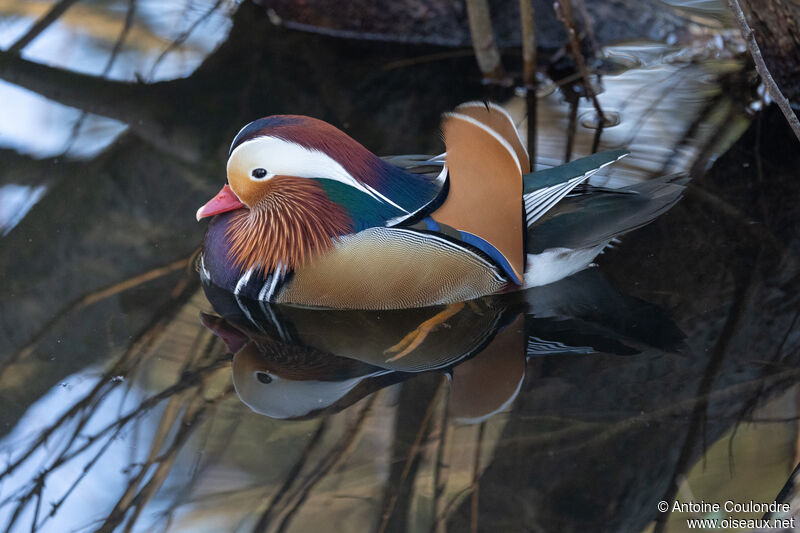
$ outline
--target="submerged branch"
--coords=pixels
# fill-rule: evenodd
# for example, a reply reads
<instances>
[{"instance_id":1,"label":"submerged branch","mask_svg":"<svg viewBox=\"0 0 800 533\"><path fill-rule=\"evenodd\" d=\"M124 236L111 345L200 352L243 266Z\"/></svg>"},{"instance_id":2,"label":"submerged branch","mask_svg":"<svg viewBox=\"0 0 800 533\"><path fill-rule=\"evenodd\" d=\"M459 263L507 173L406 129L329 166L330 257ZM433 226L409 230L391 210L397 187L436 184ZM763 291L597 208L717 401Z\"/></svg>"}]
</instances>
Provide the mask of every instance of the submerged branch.
<instances>
[{"instance_id":1,"label":"submerged branch","mask_svg":"<svg viewBox=\"0 0 800 533\"><path fill-rule=\"evenodd\" d=\"M381 394L374 394L364 401L364 405L358 414L356 419L347 429L344 435L342 435L336 444L320 462L315 470L311 472L301 485L295 496L293 503L283 518L277 529L277 533L285 533L295 515L307 499L314 487L332 470L353 452L361 436L365 421L370 413L375 402Z\"/></svg>"},{"instance_id":2,"label":"submerged branch","mask_svg":"<svg viewBox=\"0 0 800 533\"><path fill-rule=\"evenodd\" d=\"M299 458L285 476L284 481L275 493L267 507L260 517L253 529L254 533L266 531L275 513L280 511L281 505L289 493L290 488L308 461L313 451L316 449L328 427L328 418L326 417L319 422L315 431L307 442Z\"/></svg>"},{"instance_id":3,"label":"submerged branch","mask_svg":"<svg viewBox=\"0 0 800 533\"><path fill-rule=\"evenodd\" d=\"M577 5L584 23L584 27L586 32L586 35L592 48L593 55L596 55L600 49L599 45L596 38L593 26L594 21L588 10L584 0L576 0Z\"/></svg>"},{"instance_id":4,"label":"submerged branch","mask_svg":"<svg viewBox=\"0 0 800 533\"><path fill-rule=\"evenodd\" d=\"M385 532L398 500L400 487L402 487L411 471L414 461L421 450L420 449L436 407L438 403L440 394L444 388L445 378L443 378L438 385L429 403L422 419L419 425L413 442L408 452L403 469L396 484L396 488L392 490L382 513L382 519L377 531L381 533Z\"/></svg>"},{"instance_id":5,"label":"submerged branch","mask_svg":"<svg viewBox=\"0 0 800 533\"><path fill-rule=\"evenodd\" d=\"M713 389L713 383L718 376L723 362L728 354L728 348L733 339L740 331L740 326L749 304L757 291L759 263L763 252L763 245L759 250L755 259L736 286L734 298L722 329L711 354L699 385L696 400L681 448L673 470L672 479L662 499L672 504L679 490L680 480L688 474L698 442L704 442L708 399ZM671 513L660 513L656 520L655 532L662 532Z\"/></svg>"},{"instance_id":6,"label":"submerged branch","mask_svg":"<svg viewBox=\"0 0 800 533\"><path fill-rule=\"evenodd\" d=\"M29 356L33 351L38 343L66 316L107 298L154 280L186 267L191 261L195 253L190 256L132 277L110 286L87 294L79 298L60 310L37 331L28 343L7 360L0 365L0 376L14 363Z\"/></svg>"},{"instance_id":7,"label":"submerged branch","mask_svg":"<svg viewBox=\"0 0 800 533\"><path fill-rule=\"evenodd\" d=\"M449 457L452 428L449 418L450 404L450 396L449 391L445 396L444 404L438 424L438 430L439 436L433 475L433 497L434 519L431 526L431 533L446 533L446 526L444 520L439 520L436 518L445 515L445 503L444 499L449 477Z\"/></svg>"},{"instance_id":8,"label":"submerged branch","mask_svg":"<svg viewBox=\"0 0 800 533\"><path fill-rule=\"evenodd\" d=\"M482 446L486 422L481 422L478 428L473 459L473 473L471 485L471 496L470 529L470 533L478 533L479 513L480 472L480 462L482 450Z\"/></svg>"},{"instance_id":9,"label":"submerged branch","mask_svg":"<svg viewBox=\"0 0 800 533\"><path fill-rule=\"evenodd\" d=\"M163 484L176 459L179 452L199 425L208 410L234 392L231 386L213 399L203 400L200 387L195 393L187 406L172 442L168 448L146 465L158 463L149 480L139 489L139 479L129 485L129 489L138 490L133 497L127 490L101 527L97 529L98 533L112 531L121 524L130 509L134 509L127 525L128 530L135 524L141 511ZM144 465L142 471L149 471Z\"/></svg>"}]
</instances>

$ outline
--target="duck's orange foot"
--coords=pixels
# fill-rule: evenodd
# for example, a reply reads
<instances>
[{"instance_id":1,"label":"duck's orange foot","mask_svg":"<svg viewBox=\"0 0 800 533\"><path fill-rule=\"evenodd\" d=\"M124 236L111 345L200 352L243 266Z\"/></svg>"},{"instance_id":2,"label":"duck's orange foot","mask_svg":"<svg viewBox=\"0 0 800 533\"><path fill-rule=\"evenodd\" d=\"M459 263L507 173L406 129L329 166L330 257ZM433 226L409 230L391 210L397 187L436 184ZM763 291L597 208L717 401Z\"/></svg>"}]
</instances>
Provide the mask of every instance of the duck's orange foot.
<instances>
[{"instance_id":1,"label":"duck's orange foot","mask_svg":"<svg viewBox=\"0 0 800 533\"><path fill-rule=\"evenodd\" d=\"M424 321L416 328L405 336L397 343L384 351L385 355L397 353L385 361L387 362L395 361L407 355L419 346L431 332L433 332L439 325L443 324L450 318L462 310L465 305L463 302L449 304L441 311L432 317Z\"/></svg>"}]
</instances>

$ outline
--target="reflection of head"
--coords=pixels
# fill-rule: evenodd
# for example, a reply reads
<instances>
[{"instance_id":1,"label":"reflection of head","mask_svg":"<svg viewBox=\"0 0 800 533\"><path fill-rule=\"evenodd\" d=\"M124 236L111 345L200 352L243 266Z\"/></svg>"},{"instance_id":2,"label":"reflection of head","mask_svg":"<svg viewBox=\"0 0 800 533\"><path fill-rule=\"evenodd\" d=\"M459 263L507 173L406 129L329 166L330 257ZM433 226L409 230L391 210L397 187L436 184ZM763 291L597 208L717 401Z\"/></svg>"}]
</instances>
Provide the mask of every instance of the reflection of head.
<instances>
[{"instance_id":1,"label":"reflection of head","mask_svg":"<svg viewBox=\"0 0 800 533\"><path fill-rule=\"evenodd\" d=\"M329 407L344 397L365 379L386 373L380 369L360 368L361 372L349 372L344 375L332 365L327 376L321 360L317 366L313 363L321 354L311 349L293 345L289 351L285 345L273 344L259 346L251 342L235 355L233 361L233 381L236 391L243 403L259 414L279 419L304 417L312 413ZM302 360L311 366L292 365ZM264 351L269 352L270 357L265 357Z\"/></svg>"}]
</instances>

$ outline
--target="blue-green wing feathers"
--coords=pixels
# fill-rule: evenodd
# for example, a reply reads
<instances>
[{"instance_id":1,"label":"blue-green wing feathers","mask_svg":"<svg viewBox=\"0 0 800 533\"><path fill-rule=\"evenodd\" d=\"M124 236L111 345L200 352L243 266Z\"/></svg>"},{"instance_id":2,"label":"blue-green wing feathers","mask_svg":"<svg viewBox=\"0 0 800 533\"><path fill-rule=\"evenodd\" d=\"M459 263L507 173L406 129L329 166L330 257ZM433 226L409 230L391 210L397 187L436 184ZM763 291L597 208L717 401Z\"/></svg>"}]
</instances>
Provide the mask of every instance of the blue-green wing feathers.
<instances>
[{"instance_id":1,"label":"blue-green wing feathers","mask_svg":"<svg viewBox=\"0 0 800 533\"><path fill-rule=\"evenodd\" d=\"M587 178L600 169L625 157L629 152L623 149L616 149L597 153L548 169L541 170L523 175L523 194L526 195L538 190L562 184L580 176Z\"/></svg>"}]
</instances>

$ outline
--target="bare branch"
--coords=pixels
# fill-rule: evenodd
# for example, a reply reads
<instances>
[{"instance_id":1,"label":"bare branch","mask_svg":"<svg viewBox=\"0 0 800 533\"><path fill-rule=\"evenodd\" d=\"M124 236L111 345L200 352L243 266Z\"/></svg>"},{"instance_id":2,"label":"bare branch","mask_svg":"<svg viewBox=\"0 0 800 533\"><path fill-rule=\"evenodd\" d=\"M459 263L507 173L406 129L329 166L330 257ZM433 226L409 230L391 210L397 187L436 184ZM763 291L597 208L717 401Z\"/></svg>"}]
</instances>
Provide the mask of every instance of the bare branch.
<instances>
[{"instance_id":1,"label":"bare branch","mask_svg":"<svg viewBox=\"0 0 800 533\"><path fill-rule=\"evenodd\" d=\"M558 15L565 27L569 41L571 50L582 78L587 95L592 102L598 115L599 123L605 124L606 119L596 94L590 80L589 74L580 46L575 28L574 18L572 12L571 0L556 1L554 5Z\"/></svg>"},{"instance_id":2,"label":"bare branch","mask_svg":"<svg viewBox=\"0 0 800 533\"><path fill-rule=\"evenodd\" d=\"M738 0L726 0L737 21L750 53L753 58L757 72L758 72L770 96L776 103L781 110L795 135L798 140L800 140L800 123L789 102L783 94L769 71L762 55L754 34L747 21Z\"/></svg>"},{"instance_id":3,"label":"bare branch","mask_svg":"<svg viewBox=\"0 0 800 533\"><path fill-rule=\"evenodd\" d=\"M192 24L187 30L183 32L162 51L152 66L149 73L148 78L152 79L158 67L166 56L171 52L182 45L191 35L197 27L211 16L222 4L224 0L217 0L213 6L204 14L192 23Z\"/></svg>"},{"instance_id":4,"label":"bare branch","mask_svg":"<svg viewBox=\"0 0 800 533\"><path fill-rule=\"evenodd\" d=\"M466 0L466 4L471 37L476 59L486 82L503 84L507 83L498 48L494 38L488 0Z\"/></svg>"},{"instance_id":5,"label":"bare branch","mask_svg":"<svg viewBox=\"0 0 800 533\"><path fill-rule=\"evenodd\" d=\"M135 523L141 511L164 482L178 454L200 423L209 408L226 398L233 392L231 387L212 399L203 400L201 396L201 389L197 390L187 406L172 442L165 452L160 455L147 465L157 463L157 466L144 486L140 488L133 498L121 498L114 510L110 513L101 527L97 529L97 533L113 531L123 520L130 509L134 509L129 521L129 527ZM132 487L139 488L138 484L131 483Z\"/></svg>"},{"instance_id":6,"label":"bare branch","mask_svg":"<svg viewBox=\"0 0 800 533\"><path fill-rule=\"evenodd\" d=\"M28 32L21 37L14 43L10 47L6 52L17 55L29 44L34 40L74 4L78 0L60 0L43 16L30 28Z\"/></svg>"},{"instance_id":7,"label":"bare branch","mask_svg":"<svg viewBox=\"0 0 800 533\"><path fill-rule=\"evenodd\" d=\"M163 102L176 99L175 91L180 91L178 82L163 82L148 84L109 80L103 77L84 74L57 67L49 66L26 60L8 52L0 52L0 77L6 81L37 93L46 98L65 105L118 120L127 124L132 132L145 141L162 151L188 162L198 162L204 157L195 144L187 140L185 131L170 123Z\"/></svg>"},{"instance_id":8,"label":"bare branch","mask_svg":"<svg viewBox=\"0 0 800 533\"><path fill-rule=\"evenodd\" d=\"M536 64L537 58L534 10L532 0L520 0L519 4L520 8L520 12L522 39L523 67L523 82L526 88L532 88L536 83Z\"/></svg>"},{"instance_id":9,"label":"bare branch","mask_svg":"<svg viewBox=\"0 0 800 533\"><path fill-rule=\"evenodd\" d=\"M103 77L107 76L115 62L133 25L135 17L136 0L128 0L128 7L123 27L110 54L102 73ZM73 125L69 142L64 150L64 154L70 151L88 115L87 111L83 111L78 119Z\"/></svg>"},{"instance_id":10,"label":"bare branch","mask_svg":"<svg viewBox=\"0 0 800 533\"><path fill-rule=\"evenodd\" d=\"M139 101L145 94L144 85L129 82L113 81L97 76L79 73L62 68L49 66L27 60L8 52L1 52L0 57L0 77L8 82L38 93L45 97L68 106L74 107L127 122L132 122L137 115L141 118L142 112Z\"/></svg>"},{"instance_id":11,"label":"bare branch","mask_svg":"<svg viewBox=\"0 0 800 533\"><path fill-rule=\"evenodd\" d=\"M584 26L588 40L592 47L592 51L595 56L599 50L599 45L596 38L593 27L593 20L587 8L584 0L576 0L577 5L584 23Z\"/></svg>"},{"instance_id":12,"label":"bare branch","mask_svg":"<svg viewBox=\"0 0 800 533\"><path fill-rule=\"evenodd\" d=\"M577 127L577 117L578 99L575 98L570 101L569 116L567 132L567 140L565 150L564 162L566 163L571 160L574 144L574 140Z\"/></svg>"},{"instance_id":13,"label":"bare branch","mask_svg":"<svg viewBox=\"0 0 800 533\"><path fill-rule=\"evenodd\" d=\"M523 82L526 92L527 122L527 134L528 154L532 169L523 169L524 173L536 168L536 135L537 115L536 111L537 73L536 41L534 12L532 0L519 0L521 24L523 63Z\"/></svg>"}]
</instances>

